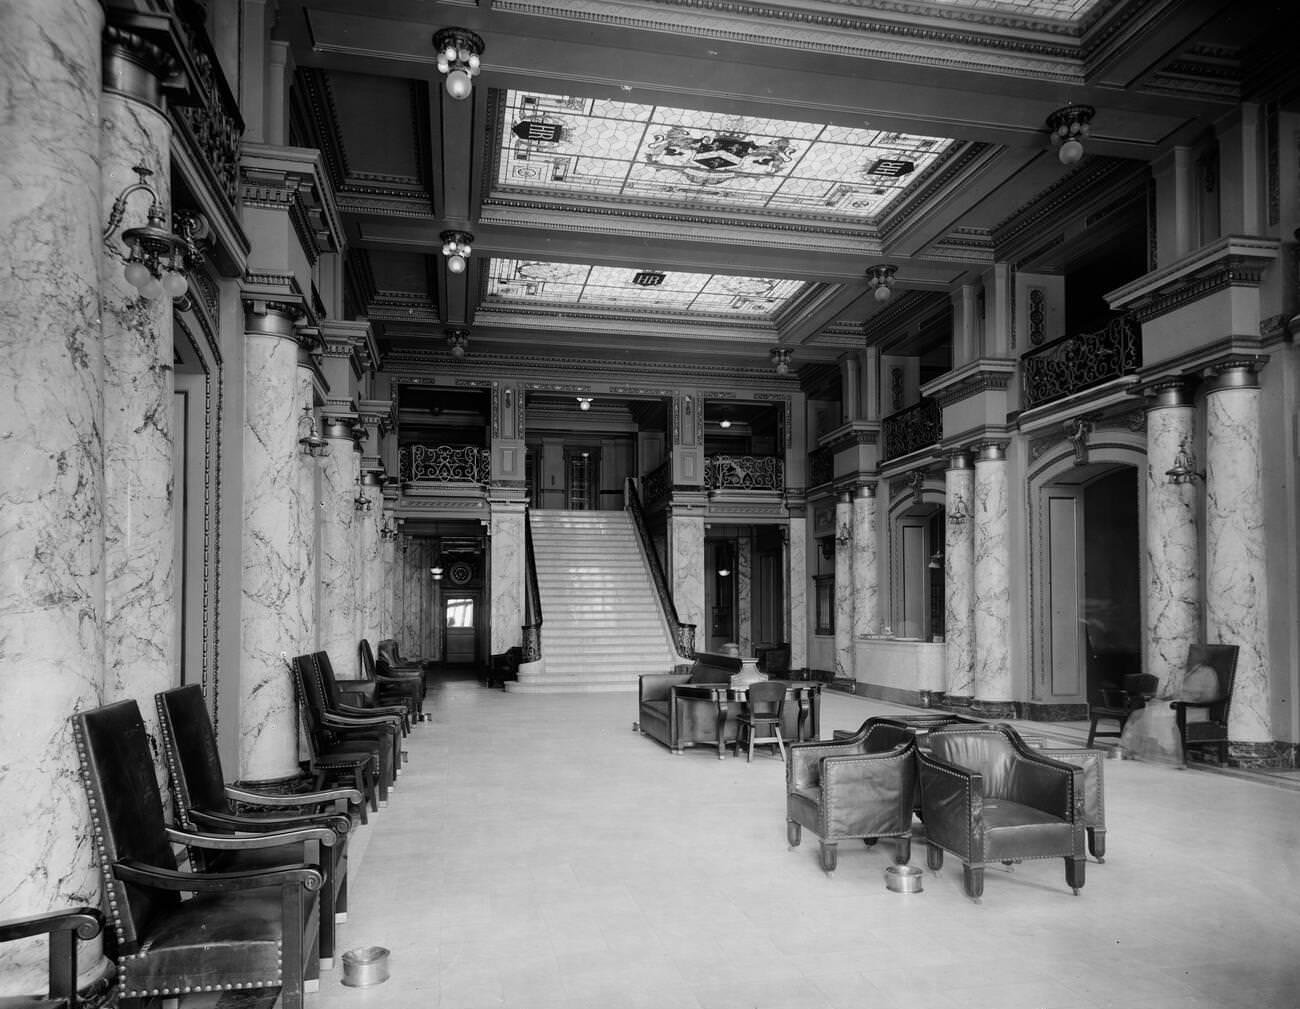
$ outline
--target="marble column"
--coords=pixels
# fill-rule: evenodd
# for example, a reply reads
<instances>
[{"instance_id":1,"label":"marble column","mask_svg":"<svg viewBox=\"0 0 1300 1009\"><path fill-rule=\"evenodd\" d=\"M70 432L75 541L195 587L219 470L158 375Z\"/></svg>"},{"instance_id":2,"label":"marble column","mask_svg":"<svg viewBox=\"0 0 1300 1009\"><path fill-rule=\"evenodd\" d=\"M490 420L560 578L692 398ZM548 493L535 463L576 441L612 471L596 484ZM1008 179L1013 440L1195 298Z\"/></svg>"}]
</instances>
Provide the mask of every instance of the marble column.
<instances>
[{"instance_id":1,"label":"marble column","mask_svg":"<svg viewBox=\"0 0 1300 1009\"><path fill-rule=\"evenodd\" d=\"M834 628L835 674L837 678L855 679L853 648L854 589L853 580L853 509L850 491L843 491L838 496L835 508L835 623Z\"/></svg>"},{"instance_id":2,"label":"marble column","mask_svg":"<svg viewBox=\"0 0 1300 1009\"><path fill-rule=\"evenodd\" d=\"M973 555L974 705L977 711L989 717L1011 717L1015 715L1010 664L1010 613L1008 479L1004 445L990 443L982 446L976 459L973 493Z\"/></svg>"},{"instance_id":3,"label":"marble column","mask_svg":"<svg viewBox=\"0 0 1300 1009\"><path fill-rule=\"evenodd\" d=\"M705 535L703 515L694 512L683 514L673 512L670 517L670 576L674 601L680 622L696 625L696 647L702 651L707 645L708 625L705 609L704 560L704 545Z\"/></svg>"},{"instance_id":4,"label":"marble column","mask_svg":"<svg viewBox=\"0 0 1300 1009\"><path fill-rule=\"evenodd\" d=\"M320 461L320 549L319 588L320 594L319 647L327 653L338 676L349 677L354 669L357 646L356 623L358 577L354 565L354 551L359 525L355 502L358 496L358 462L351 423L346 419L326 418L323 435L330 450Z\"/></svg>"},{"instance_id":5,"label":"marble column","mask_svg":"<svg viewBox=\"0 0 1300 1009\"><path fill-rule=\"evenodd\" d=\"M67 905L99 904L99 884L87 811L68 715L100 704L104 668L103 466L101 433L103 365L98 293L100 260L99 91L103 11L97 0L8 0L0 6L0 64L6 87L5 111L0 120L0 325L5 341L0 360L0 430L4 430L4 464L0 469L0 677L0 733L5 757L0 779L0 808L9 811L0 848L0 917L36 914ZM46 944L43 938L0 945L0 996L46 989ZM103 971L97 942L82 953L83 973Z\"/></svg>"},{"instance_id":6,"label":"marble column","mask_svg":"<svg viewBox=\"0 0 1300 1009\"><path fill-rule=\"evenodd\" d=\"M403 654L414 656L418 641L419 627L420 587L419 582L419 542L414 536L404 536L401 545L402 590L399 623L400 633L396 636Z\"/></svg>"},{"instance_id":7,"label":"marble column","mask_svg":"<svg viewBox=\"0 0 1300 1009\"><path fill-rule=\"evenodd\" d=\"M853 637L878 634L880 627L880 601L878 567L878 515L875 483L866 483L859 487L852 504L853 527L852 560L852 572L854 607L853 614Z\"/></svg>"},{"instance_id":8,"label":"marble column","mask_svg":"<svg viewBox=\"0 0 1300 1009\"><path fill-rule=\"evenodd\" d=\"M383 623L383 593L386 583L383 564L383 541L380 535L383 502L379 479L375 473L367 472L362 475L361 495L370 503L370 509L357 513L357 568L362 584L356 636L357 642L364 638L374 647L381 636L380 629Z\"/></svg>"},{"instance_id":9,"label":"marble column","mask_svg":"<svg viewBox=\"0 0 1300 1009\"><path fill-rule=\"evenodd\" d=\"M974 649L975 641L974 618L974 523L971 516L974 493L974 472L968 452L960 451L952 454L945 476L945 677L945 692L947 703L959 706L969 706L975 694Z\"/></svg>"},{"instance_id":10,"label":"marble column","mask_svg":"<svg viewBox=\"0 0 1300 1009\"><path fill-rule=\"evenodd\" d=\"M525 537L523 504L493 502L491 509L490 542L491 556L491 654L500 654L513 646L521 644L524 615Z\"/></svg>"},{"instance_id":11,"label":"marble column","mask_svg":"<svg viewBox=\"0 0 1300 1009\"><path fill-rule=\"evenodd\" d=\"M300 429L302 396L298 382L298 346L291 307L259 307L246 314L244 356L243 509L240 687L239 779L251 781L280 780L298 771L296 700L292 680L280 653L296 654L302 641L302 618L298 600L304 576L301 570L304 536L300 514Z\"/></svg>"},{"instance_id":12,"label":"marble column","mask_svg":"<svg viewBox=\"0 0 1300 1009\"><path fill-rule=\"evenodd\" d=\"M101 306L104 348L104 412L105 668L105 701L141 698L140 710L152 733L158 730L152 695L176 684L178 677L178 604L175 576L176 544L174 491L172 300L154 280L154 297L146 297L125 279L122 229L145 226L155 206L165 213L170 204L169 177L171 128L162 106L160 79L167 74L167 57L143 38L111 28L105 30L104 87L100 104L101 221L117 222L104 243L101 273ZM161 754L155 755L159 781L166 795L168 778ZM151 190L136 188L142 181L134 166L146 167Z\"/></svg>"},{"instance_id":13,"label":"marble column","mask_svg":"<svg viewBox=\"0 0 1300 1009\"><path fill-rule=\"evenodd\" d=\"M444 585L442 568L438 568L434 571L432 579L432 589L430 610L431 614L432 632L431 647L428 653L428 658L435 661L442 661L444 654L444 626L443 601Z\"/></svg>"},{"instance_id":14,"label":"marble column","mask_svg":"<svg viewBox=\"0 0 1300 1009\"><path fill-rule=\"evenodd\" d=\"M377 647L378 640L395 636L397 624L397 602L400 583L400 554L395 532L391 535L381 535L379 546L379 580L377 588L379 603L378 621L371 644ZM396 529L396 521L390 512L385 512L380 521L380 529Z\"/></svg>"},{"instance_id":15,"label":"marble column","mask_svg":"<svg viewBox=\"0 0 1300 1009\"><path fill-rule=\"evenodd\" d=\"M433 647L433 585L432 568L434 557L434 545L432 539L426 538L421 541L420 561L421 565L420 638L419 645L414 654L425 659L431 655Z\"/></svg>"},{"instance_id":16,"label":"marble column","mask_svg":"<svg viewBox=\"0 0 1300 1009\"><path fill-rule=\"evenodd\" d=\"M1184 380L1172 380L1151 389L1147 407L1147 486L1145 590L1146 602L1145 671L1158 677L1162 692L1175 692L1181 686L1189 642L1200 640L1200 579L1197 511L1199 492L1195 481L1172 482L1166 472L1174 467L1180 452L1192 449L1194 436L1192 396Z\"/></svg>"},{"instance_id":17,"label":"marble column","mask_svg":"<svg viewBox=\"0 0 1300 1009\"><path fill-rule=\"evenodd\" d=\"M316 374L305 345L299 353L296 381L296 399L299 422L324 442L324 448L314 452L299 452L296 457L298 493L295 499L297 529L299 533L298 548L298 577L293 600L297 621L295 636L296 648L290 650L290 654L315 652L320 646L319 612L322 500L321 495L322 467L334 447L322 438L322 421L315 408L316 394ZM315 338L304 336L309 341Z\"/></svg>"},{"instance_id":18,"label":"marble column","mask_svg":"<svg viewBox=\"0 0 1300 1009\"><path fill-rule=\"evenodd\" d=\"M737 537L735 572L736 576L737 640L743 656L753 656L753 638L752 615L753 606L752 589L752 539L748 536Z\"/></svg>"},{"instance_id":19,"label":"marble column","mask_svg":"<svg viewBox=\"0 0 1300 1009\"><path fill-rule=\"evenodd\" d=\"M1206 396L1206 642L1237 644L1239 651L1229 721L1229 738L1235 743L1268 743L1274 738L1271 726L1270 653L1268 635L1269 608L1265 532L1261 487L1260 390L1253 363L1236 361L1219 368Z\"/></svg>"},{"instance_id":20,"label":"marble column","mask_svg":"<svg viewBox=\"0 0 1300 1009\"><path fill-rule=\"evenodd\" d=\"M807 641L809 616L807 602L807 588L809 576L807 564L806 518L802 516L789 518L788 533L786 540L787 563L786 567L788 603L788 638L791 650L791 670L807 669L808 661Z\"/></svg>"}]
</instances>

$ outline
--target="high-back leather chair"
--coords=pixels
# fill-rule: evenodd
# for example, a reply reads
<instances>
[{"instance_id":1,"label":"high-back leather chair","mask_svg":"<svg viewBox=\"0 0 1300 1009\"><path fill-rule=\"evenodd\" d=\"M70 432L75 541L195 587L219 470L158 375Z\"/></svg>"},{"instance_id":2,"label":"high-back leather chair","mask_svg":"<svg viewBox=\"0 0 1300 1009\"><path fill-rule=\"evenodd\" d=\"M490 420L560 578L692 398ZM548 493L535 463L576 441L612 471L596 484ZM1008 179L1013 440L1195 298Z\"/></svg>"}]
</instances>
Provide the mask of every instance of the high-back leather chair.
<instances>
[{"instance_id":1,"label":"high-back leather chair","mask_svg":"<svg viewBox=\"0 0 1300 1009\"><path fill-rule=\"evenodd\" d=\"M806 828L820 837L820 867L831 874L837 866L838 841L859 838L870 844L883 836L897 840L895 862L905 864L910 860L911 832L917 778L915 734L907 728L870 719L857 732L835 740L791 744L787 764L787 837L792 849L800 844L802 828Z\"/></svg>"},{"instance_id":2,"label":"high-back leather chair","mask_svg":"<svg viewBox=\"0 0 1300 1009\"><path fill-rule=\"evenodd\" d=\"M1213 669L1218 684L1213 696L1180 699L1171 702L1184 751L1189 747L1214 746L1220 764L1226 766L1228 761L1228 723L1240 646L1220 644L1194 644L1189 647L1187 670L1190 673L1203 666Z\"/></svg>"},{"instance_id":3,"label":"high-back leather chair","mask_svg":"<svg viewBox=\"0 0 1300 1009\"><path fill-rule=\"evenodd\" d=\"M46 913L0 921L0 942L8 942L44 935L48 936L48 968L47 991L44 995L0 997L0 1006L4 1009L77 1009L82 1004L79 998L77 982L78 968L78 942L92 939L102 931L103 917L99 909L88 907L75 907Z\"/></svg>"},{"instance_id":4,"label":"high-back leather chair","mask_svg":"<svg viewBox=\"0 0 1300 1009\"><path fill-rule=\"evenodd\" d=\"M933 729L927 736L928 751L918 751L923 815L927 838L927 867L941 869L945 851L956 855L963 863L965 893L977 901L983 894L985 864L989 862L1058 857L1064 859L1067 882L1076 893L1084 885L1086 868L1083 769L1051 758L1027 746L1009 725L975 727L952 726Z\"/></svg>"},{"instance_id":5,"label":"high-back leather chair","mask_svg":"<svg viewBox=\"0 0 1300 1009\"><path fill-rule=\"evenodd\" d=\"M380 668L368 638L362 638L357 646L363 679L376 683L376 698L380 704L404 704L416 721L423 721L426 717L423 710L424 690L424 679L422 671L413 669L401 672L394 670L387 664Z\"/></svg>"},{"instance_id":6,"label":"high-back leather chair","mask_svg":"<svg viewBox=\"0 0 1300 1009\"><path fill-rule=\"evenodd\" d=\"M347 716L368 718L389 717L395 719L404 736L409 732L412 710L405 702L389 705L375 702L357 704L349 703L345 698L343 687L335 673L328 652L322 650L310 654L321 683L329 709L333 713Z\"/></svg>"},{"instance_id":7,"label":"high-back leather chair","mask_svg":"<svg viewBox=\"0 0 1300 1009\"><path fill-rule=\"evenodd\" d=\"M179 870L173 846L257 849L283 843L277 838L200 834L167 828L145 727L135 700L127 700L75 715L72 720L104 888L107 923L112 934L120 999L132 1001L174 997L192 992L279 988L281 1009L302 1009L305 982L318 977L317 940L321 873L303 864L250 872L199 874Z\"/></svg>"},{"instance_id":8,"label":"high-back leather chair","mask_svg":"<svg viewBox=\"0 0 1300 1009\"><path fill-rule=\"evenodd\" d=\"M251 851L195 851L191 855L203 870L216 872L250 870L303 861L319 869L323 875L320 947L322 966L331 966L335 943L335 916L347 914L347 845L351 824L348 806L361 807L362 797L358 790L343 788L323 792L265 793L236 788L225 783L217 742L200 685L190 684L155 694L165 759L171 781L176 819L181 828L219 833L266 833L304 827L325 827L338 836L330 847L304 850L302 843ZM318 813L300 813L303 808L317 807ZM342 803L342 813L329 811Z\"/></svg>"}]
</instances>

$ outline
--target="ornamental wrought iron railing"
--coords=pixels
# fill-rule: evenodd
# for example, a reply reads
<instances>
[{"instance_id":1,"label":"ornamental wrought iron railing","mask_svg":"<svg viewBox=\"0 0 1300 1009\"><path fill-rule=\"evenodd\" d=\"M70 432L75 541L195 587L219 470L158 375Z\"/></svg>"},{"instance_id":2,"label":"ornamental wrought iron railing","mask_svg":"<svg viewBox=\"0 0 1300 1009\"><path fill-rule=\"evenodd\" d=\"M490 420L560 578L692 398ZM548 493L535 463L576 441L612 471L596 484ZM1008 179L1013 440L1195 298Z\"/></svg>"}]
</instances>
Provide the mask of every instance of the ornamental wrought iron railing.
<instances>
[{"instance_id":1,"label":"ornamental wrought iron railing","mask_svg":"<svg viewBox=\"0 0 1300 1009\"><path fill-rule=\"evenodd\" d=\"M413 444L399 448L399 479L404 482L419 482L488 484L490 477L490 450L472 446L434 445Z\"/></svg>"},{"instance_id":2,"label":"ornamental wrought iron railing","mask_svg":"<svg viewBox=\"0 0 1300 1009\"><path fill-rule=\"evenodd\" d=\"M937 400L926 397L917 403L884 418L881 423L884 459L895 459L938 444L942 439L942 409Z\"/></svg>"},{"instance_id":3,"label":"ornamental wrought iron railing","mask_svg":"<svg viewBox=\"0 0 1300 1009\"><path fill-rule=\"evenodd\" d=\"M673 637L675 647L679 655L689 659L694 659L696 625L680 621L672 597L665 571L649 532L635 479L629 477L625 482L625 506L630 515L644 554L647 560L661 608Z\"/></svg>"},{"instance_id":4,"label":"ornamental wrought iron railing","mask_svg":"<svg viewBox=\"0 0 1300 1009\"><path fill-rule=\"evenodd\" d=\"M672 491L672 460L670 458L643 477L641 482L644 495L644 507L648 510L658 511L670 502Z\"/></svg>"},{"instance_id":5,"label":"ornamental wrought iron railing","mask_svg":"<svg viewBox=\"0 0 1300 1009\"><path fill-rule=\"evenodd\" d=\"M831 482L834 476L834 453L830 446L822 446L809 453L808 460L809 486L814 487Z\"/></svg>"},{"instance_id":6,"label":"ornamental wrought iron railing","mask_svg":"<svg viewBox=\"0 0 1300 1009\"><path fill-rule=\"evenodd\" d=\"M784 464L782 458L774 456L730 455L720 454L705 457L704 483L707 490L735 489L739 490L784 491Z\"/></svg>"},{"instance_id":7,"label":"ornamental wrought iron railing","mask_svg":"<svg viewBox=\"0 0 1300 1009\"><path fill-rule=\"evenodd\" d=\"M525 600L522 648L522 662L534 662L540 660L542 656L541 628L543 623L542 606L537 574L530 515L530 510L525 510Z\"/></svg>"},{"instance_id":8,"label":"ornamental wrought iron railing","mask_svg":"<svg viewBox=\"0 0 1300 1009\"><path fill-rule=\"evenodd\" d=\"M1029 409L1137 371L1141 366L1141 344L1139 328L1131 315L1123 315L1113 319L1101 330L1061 338L1027 353L1022 358L1023 408Z\"/></svg>"}]
</instances>

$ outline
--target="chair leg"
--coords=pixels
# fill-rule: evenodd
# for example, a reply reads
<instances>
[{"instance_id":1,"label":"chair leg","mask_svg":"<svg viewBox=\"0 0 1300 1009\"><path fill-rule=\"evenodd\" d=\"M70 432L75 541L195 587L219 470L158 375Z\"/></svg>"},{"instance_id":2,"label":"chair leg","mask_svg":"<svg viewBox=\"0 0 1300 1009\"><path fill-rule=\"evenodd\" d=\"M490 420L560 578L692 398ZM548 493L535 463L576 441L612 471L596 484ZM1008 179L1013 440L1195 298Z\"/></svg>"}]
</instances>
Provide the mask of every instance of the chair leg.
<instances>
[{"instance_id":1,"label":"chair leg","mask_svg":"<svg viewBox=\"0 0 1300 1009\"><path fill-rule=\"evenodd\" d=\"M1105 838L1106 832L1104 828L1090 828L1087 828L1089 850L1099 863L1104 863L1106 851L1106 847Z\"/></svg>"},{"instance_id":2,"label":"chair leg","mask_svg":"<svg viewBox=\"0 0 1300 1009\"><path fill-rule=\"evenodd\" d=\"M788 843L791 848L798 847L801 842L801 826L798 822L791 820L787 820L787 835Z\"/></svg>"},{"instance_id":3,"label":"chair leg","mask_svg":"<svg viewBox=\"0 0 1300 1009\"><path fill-rule=\"evenodd\" d=\"M1067 884L1071 886L1075 894L1084 886L1086 871L1087 858L1066 858L1065 864Z\"/></svg>"},{"instance_id":4,"label":"chair leg","mask_svg":"<svg viewBox=\"0 0 1300 1009\"><path fill-rule=\"evenodd\" d=\"M1096 735L1098 719L1095 715L1090 721L1090 728L1088 737L1085 745L1091 749Z\"/></svg>"},{"instance_id":5,"label":"chair leg","mask_svg":"<svg viewBox=\"0 0 1300 1009\"><path fill-rule=\"evenodd\" d=\"M942 868L944 859L944 853L943 849L932 843L927 843L927 867L935 872Z\"/></svg>"},{"instance_id":6,"label":"chair leg","mask_svg":"<svg viewBox=\"0 0 1300 1009\"><path fill-rule=\"evenodd\" d=\"M748 743L747 754L747 762L752 762L753 753L754 753L755 738L753 725L748 725L746 733Z\"/></svg>"},{"instance_id":7,"label":"chair leg","mask_svg":"<svg viewBox=\"0 0 1300 1009\"><path fill-rule=\"evenodd\" d=\"M910 861L911 851L911 836L904 836L897 839L898 842L895 854L895 864L906 865Z\"/></svg>"},{"instance_id":8,"label":"chair leg","mask_svg":"<svg viewBox=\"0 0 1300 1009\"><path fill-rule=\"evenodd\" d=\"M834 872L837 866L837 844L833 842L828 842L822 841L820 844L820 861L821 867L825 872L830 873Z\"/></svg>"},{"instance_id":9,"label":"chair leg","mask_svg":"<svg viewBox=\"0 0 1300 1009\"><path fill-rule=\"evenodd\" d=\"M777 724L774 728L778 748L782 760L784 763L787 759L785 747L780 727Z\"/></svg>"},{"instance_id":10,"label":"chair leg","mask_svg":"<svg viewBox=\"0 0 1300 1009\"><path fill-rule=\"evenodd\" d=\"M984 865L963 865L964 886L967 896L973 900L979 900L982 896L984 885Z\"/></svg>"}]
</instances>

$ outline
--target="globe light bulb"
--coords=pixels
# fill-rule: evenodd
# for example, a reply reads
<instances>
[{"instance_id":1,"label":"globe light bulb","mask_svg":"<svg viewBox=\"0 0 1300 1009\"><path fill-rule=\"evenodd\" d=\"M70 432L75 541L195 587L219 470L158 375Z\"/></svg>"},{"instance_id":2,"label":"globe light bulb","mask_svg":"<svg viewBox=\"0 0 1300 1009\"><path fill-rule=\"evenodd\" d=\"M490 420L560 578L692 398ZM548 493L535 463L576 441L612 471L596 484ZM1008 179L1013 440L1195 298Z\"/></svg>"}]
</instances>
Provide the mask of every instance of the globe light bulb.
<instances>
[{"instance_id":1,"label":"globe light bulb","mask_svg":"<svg viewBox=\"0 0 1300 1009\"><path fill-rule=\"evenodd\" d=\"M460 274L464 272L466 268L466 261L464 257L458 254L454 254L448 258L447 265L450 272L456 274Z\"/></svg>"},{"instance_id":2,"label":"globe light bulb","mask_svg":"<svg viewBox=\"0 0 1300 1009\"><path fill-rule=\"evenodd\" d=\"M877 302L883 303L889 300L892 292L890 287L882 283L874 290L874 297Z\"/></svg>"},{"instance_id":3,"label":"globe light bulb","mask_svg":"<svg viewBox=\"0 0 1300 1009\"><path fill-rule=\"evenodd\" d=\"M1079 140L1072 138L1062 143L1059 150L1058 155L1060 162L1065 165L1071 165L1077 163L1082 157L1085 149Z\"/></svg>"},{"instance_id":4,"label":"globe light bulb","mask_svg":"<svg viewBox=\"0 0 1300 1009\"><path fill-rule=\"evenodd\" d=\"M162 288L167 295L174 299L178 299L184 296L188 290L188 281L180 272L168 271L163 277L161 283Z\"/></svg>"},{"instance_id":5,"label":"globe light bulb","mask_svg":"<svg viewBox=\"0 0 1300 1009\"><path fill-rule=\"evenodd\" d=\"M162 295L164 290L161 283L157 279L150 277L148 281L139 289L141 295L146 298L151 300L156 299Z\"/></svg>"},{"instance_id":6,"label":"globe light bulb","mask_svg":"<svg viewBox=\"0 0 1300 1009\"><path fill-rule=\"evenodd\" d=\"M144 263L133 261L126 264L124 270L124 276L127 281L138 290L142 290L152 277Z\"/></svg>"},{"instance_id":7,"label":"globe light bulb","mask_svg":"<svg viewBox=\"0 0 1300 1009\"><path fill-rule=\"evenodd\" d=\"M458 68L447 74L445 86L447 92L452 99L461 100L468 98L472 91L472 80L470 74L465 70Z\"/></svg>"},{"instance_id":8,"label":"globe light bulb","mask_svg":"<svg viewBox=\"0 0 1300 1009\"><path fill-rule=\"evenodd\" d=\"M465 356L465 350L464 346L460 344L457 344L452 347L450 352L453 357L462 358Z\"/></svg>"}]
</instances>

